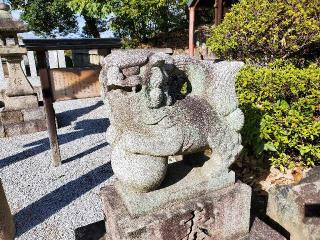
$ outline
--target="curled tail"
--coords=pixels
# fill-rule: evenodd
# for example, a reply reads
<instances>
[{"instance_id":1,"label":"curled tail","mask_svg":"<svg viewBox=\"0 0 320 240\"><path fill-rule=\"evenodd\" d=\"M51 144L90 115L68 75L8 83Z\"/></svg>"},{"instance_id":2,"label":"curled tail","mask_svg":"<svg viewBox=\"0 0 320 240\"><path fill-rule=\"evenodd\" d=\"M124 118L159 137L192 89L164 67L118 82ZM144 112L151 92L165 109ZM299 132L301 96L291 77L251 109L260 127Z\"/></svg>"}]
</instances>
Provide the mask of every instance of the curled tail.
<instances>
[{"instance_id":1,"label":"curled tail","mask_svg":"<svg viewBox=\"0 0 320 240\"><path fill-rule=\"evenodd\" d=\"M244 123L244 117L243 113L238 107L238 103L235 86L236 75L244 65L244 62L234 61L223 61L216 63L212 61L199 61L187 56L175 56L174 61L175 65L181 70L185 72L191 85L192 89L190 95L204 97L213 108L218 117L219 121L215 122L211 132L208 138L208 142L213 151L216 152L216 157L221 159L221 164L229 166L240 152L242 148L240 131Z\"/></svg>"},{"instance_id":2,"label":"curled tail","mask_svg":"<svg viewBox=\"0 0 320 240\"><path fill-rule=\"evenodd\" d=\"M206 72L204 80L205 82L205 97L218 115L220 120L220 122L209 135L208 142L213 152L213 159L222 170L227 168L235 161L236 157L242 150L240 131L244 123L244 116L242 111L238 107L238 103L235 86L236 75L244 65L242 62L231 61L233 62L223 61L218 63L208 62L203 63Z\"/></svg>"},{"instance_id":3,"label":"curled tail","mask_svg":"<svg viewBox=\"0 0 320 240\"><path fill-rule=\"evenodd\" d=\"M236 131L240 131L243 125L244 119L243 113L238 107L238 103L235 86L236 75L239 71L244 65L244 62L232 61L223 61L221 62L212 64L212 63L206 65L207 72L209 72L208 77L206 84L206 96L211 106L213 106L218 114L227 121L230 128Z\"/></svg>"}]
</instances>

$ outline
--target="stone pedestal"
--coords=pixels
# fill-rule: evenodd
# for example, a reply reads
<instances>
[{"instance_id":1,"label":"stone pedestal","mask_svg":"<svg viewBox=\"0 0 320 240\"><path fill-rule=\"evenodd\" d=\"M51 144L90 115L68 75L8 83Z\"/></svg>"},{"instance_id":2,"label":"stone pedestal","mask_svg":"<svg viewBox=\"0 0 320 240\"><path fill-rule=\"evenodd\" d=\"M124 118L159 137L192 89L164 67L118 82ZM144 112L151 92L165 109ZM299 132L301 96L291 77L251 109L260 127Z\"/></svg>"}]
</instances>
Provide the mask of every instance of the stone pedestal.
<instances>
[{"instance_id":1,"label":"stone pedestal","mask_svg":"<svg viewBox=\"0 0 320 240\"><path fill-rule=\"evenodd\" d=\"M101 194L106 221L106 226L107 232L106 239L115 240L143 239L162 240L169 240L182 239L186 240L197 239L212 239L221 240L242 239L248 237L250 212L251 188L240 182L236 183L222 189L213 191L203 191L195 193L190 193L185 200L164 204L143 214L134 216L129 212L123 199L120 195L115 185L109 185L101 190ZM138 208L143 208L143 206L138 206Z\"/></svg>"},{"instance_id":2,"label":"stone pedestal","mask_svg":"<svg viewBox=\"0 0 320 240\"><path fill-rule=\"evenodd\" d=\"M11 214L9 206L5 195L4 190L2 186L1 179L0 182L0 240L13 240L14 238L15 232L15 228L13 218Z\"/></svg>"}]
</instances>

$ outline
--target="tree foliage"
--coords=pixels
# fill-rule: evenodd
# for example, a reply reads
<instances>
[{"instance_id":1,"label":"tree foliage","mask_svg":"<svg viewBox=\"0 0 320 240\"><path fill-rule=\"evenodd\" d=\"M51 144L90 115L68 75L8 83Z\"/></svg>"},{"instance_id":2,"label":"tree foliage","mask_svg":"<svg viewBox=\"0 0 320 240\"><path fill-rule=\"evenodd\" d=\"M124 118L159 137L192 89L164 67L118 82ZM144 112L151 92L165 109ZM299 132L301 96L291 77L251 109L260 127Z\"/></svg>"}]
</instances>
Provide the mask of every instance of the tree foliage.
<instances>
[{"instance_id":1,"label":"tree foliage","mask_svg":"<svg viewBox=\"0 0 320 240\"><path fill-rule=\"evenodd\" d=\"M11 4L12 8L22 11L21 17L28 25L29 29L33 31L37 34L43 36L55 37L58 35L65 35L78 32L79 29L77 19L77 13L71 9L68 5L68 0L54 0L50 1L44 0L8 0L9 4ZM79 13L84 17L86 24L82 30L82 34L87 37L98 37L100 36L99 32L105 31L105 22L101 20L88 15L85 11Z\"/></svg>"},{"instance_id":2,"label":"tree foliage","mask_svg":"<svg viewBox=\"0 0 320 240\"><path fill-rule=\"evenodd\" d=\"M240 106L245 114L245 125L242 131L243 143L247 152L254 155L258 158L268 158L273 166L283 169L288 167L292 168L297 164L305 166L312 166L320 163L320 69L319 65L313 64L304 68L298 68L291 64L287 64L276 62L268 66L260 67L248 66L240 72L237 78L237 89Z\"/></svg>"},{"instance_id":3,"label":"tree foliage","mask_svg":"<svg viewBox=\"0 0 320 240\"><path fill-rule=\"evenodd\" d=\"M52 37L58 34L64 35L78 31L78 27L76 17L74 13L70 8L66 7L66 2L63 0L45 1L47 0L31 0L27 1L23 0L10 0L10 3L13 9L17 9L22 11L21 16L22 20L26 21L30 29L37 34L45 36L50 36Z\"/></svg>"},{"instance_id":4,"label":"tree foliage","mask_svg":"<svg viewBox=\"0 0 320 240\"><path fill-rule=\"evenodd\" d=\"M117 37L126 38L134 41L143 42L162 32L167 32L180 27L185 27L187 23L187 17L186 13L187 9L186 0L71 0L69 4L71 8L79 12L86 11L89 16L103 18L108 16L109 29L113 31Z\"/></svg>"},{"instance_id":5,"label":"tree foliage","mask_svg":"<svg viewBox=\"0 0 320 240\"><path fill-rule=\"evenodd\" d=\"M266 61L271 61L277 58L287 58L303 56L312 52L316 47L320 48L320 7L319 0L241 0L239 3L234 5L229 13L227 13L222 24L212 30L212 36L207 42L210 49L220 57L224 58L243 59L247 58Z\"/></svg>"}]
</instances>

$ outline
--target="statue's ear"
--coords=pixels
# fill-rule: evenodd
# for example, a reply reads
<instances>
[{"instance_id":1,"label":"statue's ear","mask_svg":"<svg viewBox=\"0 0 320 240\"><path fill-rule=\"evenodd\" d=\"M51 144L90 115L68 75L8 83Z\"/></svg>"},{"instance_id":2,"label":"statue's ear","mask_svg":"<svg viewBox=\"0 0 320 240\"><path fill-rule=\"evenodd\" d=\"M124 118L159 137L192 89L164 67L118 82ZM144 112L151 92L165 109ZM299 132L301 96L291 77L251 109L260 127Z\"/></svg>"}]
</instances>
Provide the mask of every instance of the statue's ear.
<instances>
[{"instance_id":1,"label":"statue's ear","mask_svg":"<svg viewBox=\"0 0 320 240\"><path fill-rule=\"evenodd\" d=\"M151 64L152 67L158 67L163 68L165 64L165 60L157 60L156 62L152 63Z\"/></svg>"}]
</instances>

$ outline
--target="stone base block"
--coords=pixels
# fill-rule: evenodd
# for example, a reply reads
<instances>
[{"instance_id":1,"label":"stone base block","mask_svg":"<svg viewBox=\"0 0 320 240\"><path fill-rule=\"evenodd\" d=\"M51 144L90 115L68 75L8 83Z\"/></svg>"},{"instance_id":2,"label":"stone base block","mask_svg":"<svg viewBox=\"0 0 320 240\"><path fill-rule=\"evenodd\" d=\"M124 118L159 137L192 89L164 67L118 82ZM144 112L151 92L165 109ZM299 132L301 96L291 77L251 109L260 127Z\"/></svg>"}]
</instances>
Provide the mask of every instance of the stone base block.
<instances>
[{"instance_id":1,"label":"stone base block","mask_svg":"<svg viewBox=\"0 0 320 240\"><path fill-rule=\"evenodd\" d=\"M20 123L24 121L23 116L23 114L21 110L8 111L3 109L4 110L0 111L0 120L2 125L6 125L11 124Z\"/></svg>"},{"instance_id":2,"label":"stone base block","mask_svg":"<svg viewBox=\"0 0 320 240\"><path fill-rule=\"evenodd\" d=\"M101 189L101 194L106 221L106 228L107 232L106 239L115 240L144 240L148 239L157 240L178 240L200 239L215 240L248 239L250 212L251 192L251 188L243 183L238 182L230 186L219 190L204 192L206 193L198 194L187 199L164 205L162 205L158 208L139 216L133 216L128 210L116 187L112 184L106 187Z\"/></svg>"},{"instance_id":3,"label":"stone base block","mask_svg":"<svg viewBox=\"0 0 320 240\"><path fill-rule=\"evenodd\" d=\"M7 110L7 108L3 109L0 113L0 137L10 137L20 135L28 134L47 130L46 117L44 107L36 107L36 108L17 110Z\"/></svg>"},{"instance_id":4,"label":"stone base block","mask_svg":"<svg viewBox=\"0 0 320 240\"><path fill-rule=\"evenodd\" d=\"M33 121L24 122L17 124L12 124L5 126L5 137L10 137L22 135L29 134L33 133L47 130L47 127L46 120L35 120Z\"/></svg>"},{"instance_id":5,"label":"stone base block","mask_svg":"<svg viewBox=\"0 0 320 240\"><path fill-rule=\"evenodd\" d=\"M300 240L304 239L313 240L320 240L320 167L316 167L308 173L307 177L303 179L297 184L273 187L270 191L268 200L267 215L284 228L290 233L290 240Z\"/></svg>"},{"instance_id":6,"label":"stone base block","mask_svg":"<svg viewBox=\"0 0 320 240\"><path fill-rule=\"evenodd\" d=\"M37 95L28 95L24 96L19 96L11 97L5 96L5 106L6 110L19 110L33 108L37 108L39 105L38 99Z\"/></svg>"}]
</instances>

